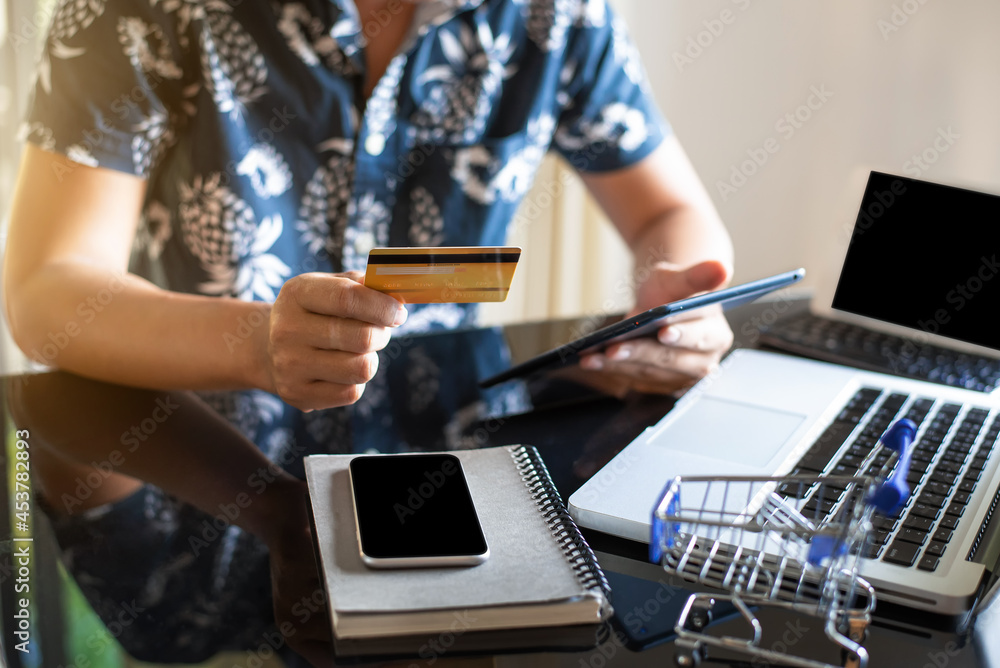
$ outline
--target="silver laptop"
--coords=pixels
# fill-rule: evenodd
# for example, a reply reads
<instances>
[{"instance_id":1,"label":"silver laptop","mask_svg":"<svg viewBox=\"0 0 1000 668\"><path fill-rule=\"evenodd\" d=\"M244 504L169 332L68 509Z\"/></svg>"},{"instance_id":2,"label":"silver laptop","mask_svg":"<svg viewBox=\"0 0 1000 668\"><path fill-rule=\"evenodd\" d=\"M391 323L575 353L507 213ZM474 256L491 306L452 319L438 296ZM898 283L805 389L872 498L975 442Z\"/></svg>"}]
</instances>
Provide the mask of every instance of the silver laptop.
<instances>
[{"instance_id":1,"label":"silver laptop","mask_svg":"<svg viewBox=\"0 0 1000 668\"><path fill-rule=\"evenodd\" d=\"M652 509L666 483L675 476L750 476L847 472L863 450L871 451L872 434L897 419L911 416L918 424L914 470L911 499L897 518L880 518L861 572L879 590L881 599L944 614L966 612L994 568L998 550L984 521L991 515L1000 476L994 443L1000 430L1000 394L981 392L768 352L743 350L732 353L717 372L697 384L658 424L648 429L570 497L570 511L581 526L648 544ZM846 233L840 277L815 297L819 314L880 331L993 359L1000 356L1000 328L992 325L1000 298L1000 268L991 249L1000 249L1000 197L872 172L867 181L853 232Z\"/></svg>"},{"instance_id":2,"label":"silver laptop","mask_svg":"<svg viewBox=\"0 0 1000 668\"><path fill-rule=\"evenodd\" d=\"M805 317L787 319L766 330L761 340L763 345L824 360L994 393L1000 382L1000 328L982 326L992 321L1000 291L1000 196L878 172L865 170L852 177L853 207L845 219L851 221L830 241L835 250L829 256L839 263L830 266L832 280L822 281L810 308L813 314L828 321Z\"/></svg>"},{"instance_id":3,"label":"silver laptop","mask_svg":"<svg viewBox=\"0 0 1000 668\"><path fill-rule=\"evenodd\" d=\"M700 382L655 426L650 427L569 498L570 512L580 526L648 544L651 512L666 483L675 476L745 476L829 473L856 458L870 423L909 416L919 422L913 466L925 473L911 485L911 499L897 518L878 519L869 558L862 559L861 574L877 588L880 599L944 614L958 614L969 610L996 557L984 524L991 510L1000 480L994 443L1000 430L1000 397L764 351L738 350L731 354L716 373ZM827 450L817 457L813 446L821 441Z\"/></svg>"}]
</instances>

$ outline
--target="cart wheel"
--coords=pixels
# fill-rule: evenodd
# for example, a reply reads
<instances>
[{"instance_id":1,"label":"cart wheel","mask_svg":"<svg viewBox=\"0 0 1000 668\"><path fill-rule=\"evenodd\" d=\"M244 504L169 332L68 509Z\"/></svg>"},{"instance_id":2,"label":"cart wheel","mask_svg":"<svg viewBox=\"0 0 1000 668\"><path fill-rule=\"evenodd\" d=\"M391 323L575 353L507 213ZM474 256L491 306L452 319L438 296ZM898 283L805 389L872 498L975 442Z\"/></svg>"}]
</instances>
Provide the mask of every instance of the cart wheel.
<instances>
[{"instance_id":1,"label":"cart wheel","mask_svg":"<svg viewBox=\"0 0 1000 668\"><path fill-rule=\"evenodd\" d=\"M713 614L711 609L705 609L703 610L693 610L686 621L686 629L694 631L701 631L713 621Z\"/></svg>"},{"instance_id":2,"label":"cart wheel","mask_svg":"<svg viewBox=\"0 0 1000 668\"><path fill-rule=\"evenodd\" d=\"M692 647L688 647L683 650L679 649L676 653L674 659L675 665L681 668L690 668L700 666L708 657L708 647L701 643L697 643Z\"/></svg>"},{"instance_id":3,"label":"cart wheel","mask_svg":"<svg viewBox=\"0 0 1000 668\"><path fill-rule=\"evenodd\" d=\"M679 654L675 656L675 664L680 668L694 668L701 665L702 660L699 654L695 653L693 654Z\"/></svg>"}]
</instances>

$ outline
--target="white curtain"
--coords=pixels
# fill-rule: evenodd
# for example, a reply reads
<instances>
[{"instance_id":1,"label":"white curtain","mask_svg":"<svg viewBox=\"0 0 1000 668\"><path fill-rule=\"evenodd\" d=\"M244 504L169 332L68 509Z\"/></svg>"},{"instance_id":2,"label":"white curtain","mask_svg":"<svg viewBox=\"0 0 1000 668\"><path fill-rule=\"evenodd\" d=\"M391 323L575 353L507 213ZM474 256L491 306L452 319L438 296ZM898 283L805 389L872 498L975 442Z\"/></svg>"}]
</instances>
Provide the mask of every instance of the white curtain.
<instances>
[{"instance_id":1,"label":"white curtain","mask_svg":"<svg viewBox=\"0 0 1000 668\"><path fill-rule=\"evenodd\" d=\"M34 68L42 39L55 1L47 0L37 3L32 0L0 0L0 101L0 254L6 244L6 223L9 212L11 193L21 153L21 145L17 140L17 131L24 113L28 92L34 80ZM4 319L0 317L0 372L12 372L25 368L25 360L12 342Z\"/></svg>"}]
</instances>

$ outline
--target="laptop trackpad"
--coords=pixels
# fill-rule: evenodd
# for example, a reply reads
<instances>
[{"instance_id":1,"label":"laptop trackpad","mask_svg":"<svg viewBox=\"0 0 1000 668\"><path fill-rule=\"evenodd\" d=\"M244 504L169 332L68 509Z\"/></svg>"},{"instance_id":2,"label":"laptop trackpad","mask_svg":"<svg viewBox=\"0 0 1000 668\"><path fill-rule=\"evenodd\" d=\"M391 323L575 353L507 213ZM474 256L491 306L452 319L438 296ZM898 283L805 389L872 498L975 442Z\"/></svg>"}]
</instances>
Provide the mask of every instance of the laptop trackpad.
<instances>
[{"instance_id":1,"label":"laptop trackpad","mask_svg":"<svg viewBox=\"0 0 1000 668\"><path fill-rule=\"evenodd\" d=\"M676 451L756 468L765 466L770 462L805 419L805 415L745 404L707 396L702 396L671 424L660 443L669 450Z\"/></svg>"}]
</instances>

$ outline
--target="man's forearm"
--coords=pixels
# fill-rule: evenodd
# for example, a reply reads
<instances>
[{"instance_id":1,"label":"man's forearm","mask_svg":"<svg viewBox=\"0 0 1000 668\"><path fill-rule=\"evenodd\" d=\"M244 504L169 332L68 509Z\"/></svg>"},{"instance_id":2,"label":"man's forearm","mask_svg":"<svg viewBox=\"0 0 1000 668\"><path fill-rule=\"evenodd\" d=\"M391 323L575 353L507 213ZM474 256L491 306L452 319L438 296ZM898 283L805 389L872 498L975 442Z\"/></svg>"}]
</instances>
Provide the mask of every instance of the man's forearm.
<instances>
[{"instance_id":1,"label":"man's forearm","mask_svg":"<svg viewBox=\"0 0 1000 668\"><path fill-rule=\"evenodd\" d=\"M8 310L15 339L24 352L37 361L89 377L138 387L204 389L268 388L261 360L266 351L259 350L266 339L270 304L167 292L137 277L83 264L68 263L42 268L9 293Z\"/></svg>"}]
</instances>

